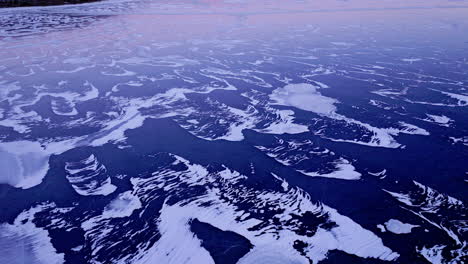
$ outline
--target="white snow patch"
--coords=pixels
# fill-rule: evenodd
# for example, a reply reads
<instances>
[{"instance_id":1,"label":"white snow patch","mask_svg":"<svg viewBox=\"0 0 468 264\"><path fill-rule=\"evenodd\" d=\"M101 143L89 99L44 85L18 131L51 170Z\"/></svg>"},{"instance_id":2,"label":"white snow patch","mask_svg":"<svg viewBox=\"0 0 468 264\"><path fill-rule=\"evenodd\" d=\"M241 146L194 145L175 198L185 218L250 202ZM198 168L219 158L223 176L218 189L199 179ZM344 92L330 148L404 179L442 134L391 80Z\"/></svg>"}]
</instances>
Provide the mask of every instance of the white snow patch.
<instances>
[{"instance_id":1,"label":"white snow patch","mask_svg":"<svg viewBox=\"0 0 468 264\"><path fill-rule=\"evenodd\" d=\"M316 172L312 172L300 171L302 173L308 176L316 177L320 177L333 178L347 180L359 180L361 177L361 173L360 173L356 171L354 166L347 160L343 158L338 159L340 160L335 161L334 165L337 170L326 174L321 174Z\"/></svg>"},{"instance_id":2,"label":"white snow patch","mask_svg":"<svg viewBox=\"0 0 468 264\"><path fill-rule=\"evenodd\" d=\"M454 144L461 143L466 146L468 146L468 136L459 138L453 137L449 137L450 139L453 143Z\"/></svg>"},{"instance_id":3,"label":"white snow patch","mask_svg":"<svg viewBox=\"0 0 468 264\"><path fill-rule=\"evenodd\" d=\"M439 125L446 126L448 127L450 122L454 121L448 117L444 115L438 116L440 115L433 115L427 114L425 115L429 118L423 119L426 121L439 124Z\"/></svg>"},{"instance_id":4,"label":"white snow patch","mask_svg":"<svg viewBox=\"0 0 468 264\"><path fill-rule=\"evenodd\" d=\"M464 106L468 105L468 95L457 94L448 92L439 91L439 92L457 100L458 100L458 106Z\"/></svg>"},{"instance_id":5,"label":"white snow patch","mask_svg":"<svg viewBox=\"0 0 468 264\"><path fill-rule=\"evenodd\" d=\"M257 132L269 134L298 134L310 131L307 126L294 123L294 111L290 110L277 110L278 119L270 124L266 128L260 129L256 129Z\"/></svg>"},{"instance_id":6,"label":"white snow patch","mask_svg":"<svg viewBox=\"0 0 468 264\"><path fill-rule=\"evenodd\" d=\"M387 230L395 234L406 234L411 233L412 229L416 227L419 227L419 225L415 225L404 223L396 219L391 219L384 223Z\"/></svg>"},{"instance_id":7,"label":"white snow patch","mask_svg":"<svg viewBox=\"0 0 468 264\"><path fill-rule=\"evenodd\" d=\"M218 172L219 176L225 180L228 181L235 183L241 179L246 179L247 177L239 173L240 172L230 170L230 169L223 165L224 168L226 168L222 171Z\"/></svg>"},{"instance_id":8,"label":"white snow patch","mask_svg":"<svg viewBox=\"0 0 468 264\"><path fill-rule=\"evenodd\" d=\"M201 246L201 242L190 230L190 226L189 225L192 218L188 211L182 210L177 206L168 206L166 203L161 210L161 214L159 221L158 229L161 236L157 243L143 254L132 260L132 263L137 264L149 264L156 260L161 263L173 264L186 263L199 263L214 264L214 261L208 251Z\"/></svg>"},{"instance_id":9,"label":"white snow patch","mask_svg":"<svg viewBox=\"0 0 468 264\"><path fill-rule=\"evenodd\" d=\"M407 134L418 135L422 135L426 136L431 134L426 130L418 127L414 125L403 122L400 122L398 123L401 128L398 129L392 128L387 129L390 134L397 135L400 133Z\"/></svg>"},{"instance_id":10,"label":"white snow patch","mask_svg":"<svg viewBox=\"0 0 468 264\"><path fill-rule=\"evenodd\" d=\"M283 263L294 264L309 264L302 257L298 256L297 252L294 252L286 248L281 248L276 245L272 246L265 243L264 244L256 246L240 259L237 264L279 264Z\"/></svg>"},{"instance_id":11,"label":"white snow patch","mask_svg":"<svg viewBox=\"0 0 468 264\"><path fill-rule=\"evenodd\" d=\"M280 181L281 181L281 187L282 187L284 192L287 192L289 188L289 186L288 182L284 179L273 173L271 173L274 178Z\"/></svg>"},{"instance_id":12,"label":"white snow patch","mask_svg":"<svg viewBox=\"0 0 468 264\"><path fill-rule=\"evenodd\" d=\"M402 61L411 63L420 61L423 59L417 58L405 58L403 59L402 60Z\"/></svg>"},{"instance_id":13,"label":"white snow patch","mask_svg":"<svg viewBox=\"0 0 468 264\"><path fill-rule=\"evenodd\" d=\"M339 102L335 99L323 96L318 92L319 87L309 84L303 83L301 84L289 84L282 88L275 89L269 98L273 101L273 104L296 107L296 108L304 110L327 116L332 114L336 112L336 108L334 104Z\"/></svg>"},{"instance_id":14,"label":"white snow patch","mask_svg":"<svg viewBox=\"0 0 468 264\"><path fill-rule=\"evenodd\" d=\"M45 150L43 146L37 142L27 141L18 141L12 142L0 143L0 167L2 168L2 172L0 175L0 183L5 183L18 188L27 189L40 184L45 176L49 168L48 160L50 153Z\"/></svg>"},{"instance_id":15,"label":"white snow patch","mask_svg":"<svg viewBox=\"0 0 468 264\"><path fill-rule=\"evenodd\" d=\"M33 215L41 209L33 208L18 215L13 224L0 224L0 263L17 264L33 263L42 264L60 264L64 263L64 253L58 253L51 243L48 231L44 229L36 227L32 220Z\"/></svg>"},{"instance_id":16,"label":"white snow patch","mask_svg":"<svg viewBox=\"0 0 468 264\"><path fill-rule=\"evenodd\" d=\"M330 43L336 46L342 46L347 47L354 46L355 44L347 42L332 42Z\"/></svg>"},{"instance_id":17,"label":"white snow patch","mask_svg":"<svg viewBox=\"0 0 468 264\"><path fill-rule=\"evenodd\" d=\"M325 259L330 250L340 250L364 258L378 258L382 260L394 261L399 255L383 245L382 240L370 231L364 229L349 218L341 215L334 209L322 204L315 204L310 201L310 196L305 192L297 188L283 188L284 192L253 190L243 185L236 173L230 172L234 177L207 172L202 166L190 163L182 158L175 156L177 160L174 164L182 162L188 167L185 171L174 171L165 169L155 172L152 178L136 178L132 179L137 195L145 196L146 190L163 189L168 192L178 192L180 184L205 188L205 192L199 196L177 202L173 204L166 201L160 212L160 220L158 228L162 238L148 250L142 250L132 259L132 263L148 263L152 259L159 259L166 263L212 263L212 259L190 230L189 224L192 219L197 219L202 222L208 223L224 231L232 231L245 237L254 245L254 249L241 259L240 263L257 263L256 260L267 259L265 260L278 259L288 263L310 263L293 246L295 241L300 240L307 244L305 254L315 263ZM294 231L297 227L279 228L272 223L260 228L252 228L265 221L250 216L250 211L262 214L271 208L275 208L276 213L275 217L281 222L288 222L293 215L302 215L307 212L320 215L326 215L336 225L330 229L318 228L317 232L311 236L300 235ZM238 202L248 200L255 205L251 208L238 207ZM225 170L221 174L229 173ZM230 179L234 179L235 186Z\"/></svg>"},{"instance_id":18,"label":"white snow patch","mask_svg":"<svg viewBox=\"0 0 468 264\"><path fill-rule=\"evenodd\" d=\"M417 192L400 193L392 192L385 190L384 191L388 193L403 204L407 206L405 209L411 212L423 220L444 232L459 245L465 245L466 243L460 237L460 229L456 224L452 226L447 226L452 222L456 222L460 220L454 218L451 222L449 219L440 219L440 214L437 213L442 209L449 210L465 209L462 201L447 195L442 194L435 190L418 182L412 181L417 188Z\"/></svg>"},{"instance_id":19,"label":"white snow patch","mask_svg":"<svg viewBox=\"0 0 468 264\"><path fill-rule=\"evenodd\" d=\"M379 172L374 173L372 172L368 172L368 174L369 174L376 177L380 177L380 179L384 179L386 176L386 174L387 170L385 169Z\"/></svg>"},{"instance_id":20,"label":"white snow patch","mask_svg":"<svg viewBox=\"0 0 468 264\"><path fill-rule=\"evenodd\" d=\"M426 135L428 132L415 126L401 122L399 123L404 129L386 128L378 128L354 119L336 113L337 107L334 105L339 102L335 99L323 96L317 91L322 87L309 84L303 83L301 84L289 84L282 88L275 89L270 96L270 98L274 104L294 107L303 110L313 112L319 115L327 117L332 119L344 121L351 124L357 125L373 133L372 138L367 142L356 140L346 140L342 139L328 138L330 140L338 142L345 142L370 146L377 147L397 148L401 146L392 136L399 133L422 134Z\"/></svg>"},{"instance_id":21,"label":"white snow patch","mask_svg":"<svg viewBox=\"0 0 468 264\"><path fill-rule=\"evenodd\" d=\"M386 232L386 230L384 226L384 225L379 224L378 226L377 224L377 228L382 232Z\"/></svg>"},{"instance_id":22,"label":"white snow patch","mask_svg":"<svg viewBox=\"0 0 468 264\"><path fill-rule=\"evenodd\" d=\"M419 252L426 260L433 264L442 264L446 263L442 255L442 250L447 246L443 245L436 245L435 247L429 248L423 247ZM453 263L455 262L451 262L449 263Z\"/></svg>"},{"instance_id":23,"label":"white snow patch","mask_svg":"<svg viewBox=\"0 0 468 264\"><path fill-rule=\"evenodd\" d=\"M230 141L241 141L244 139L243 132L244 129L248 129L254 127L257 120L254 116L256 110L250 106L246 111L232 107L228 107L229 111L235 116L239 117L239 122L235 122L231 123L227 133L220 137L215 139L222 139Z\"/></svg>"},{"instance_id":24,"label":"white snow patch","mask_svg":"<svg viewBox=\"0 0 468 264\"><path fill-rule=\"evenodd\" d=\"M120 194L105 207L102 216L104 218L115 218L128 217L136 210L141 208L142 206L141 202L138 197L133 194L132 191L127 191Z\"/></svg>"}]
</instances>

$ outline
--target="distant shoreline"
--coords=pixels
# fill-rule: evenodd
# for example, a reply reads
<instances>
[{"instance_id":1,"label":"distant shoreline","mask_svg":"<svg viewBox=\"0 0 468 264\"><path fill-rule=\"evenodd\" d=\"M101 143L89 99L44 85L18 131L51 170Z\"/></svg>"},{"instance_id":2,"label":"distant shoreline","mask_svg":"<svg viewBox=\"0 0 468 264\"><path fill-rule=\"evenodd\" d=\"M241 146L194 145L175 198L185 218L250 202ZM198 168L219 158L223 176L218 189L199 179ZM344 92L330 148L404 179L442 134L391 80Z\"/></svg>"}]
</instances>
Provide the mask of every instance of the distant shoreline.
<instances>
[{"instance_id":1,"label":"distant shoreline","mask_svg":"<svg viewBox=\"0 0 468 264\"><path fill-rule=\"evenodd\" d=\"M101 1L99 0L0 0L0 8L22 7L43 6L65 5L72 4L76 4L94 2Z\"/></svg>"}]
</instances>

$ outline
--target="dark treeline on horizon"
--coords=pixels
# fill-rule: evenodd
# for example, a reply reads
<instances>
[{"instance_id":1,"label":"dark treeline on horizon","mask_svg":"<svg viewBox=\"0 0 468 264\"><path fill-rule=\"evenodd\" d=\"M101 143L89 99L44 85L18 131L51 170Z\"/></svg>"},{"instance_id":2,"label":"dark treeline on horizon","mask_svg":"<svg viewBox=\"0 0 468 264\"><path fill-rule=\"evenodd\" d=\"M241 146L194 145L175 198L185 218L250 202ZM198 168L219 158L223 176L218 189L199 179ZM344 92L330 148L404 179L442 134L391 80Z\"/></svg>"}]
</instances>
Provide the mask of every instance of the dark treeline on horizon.
<instances>
[{"instance_id":1,"label":"dark treeline on horizon","mask_svg":"<svg viewBox=\"0 0 468 264\"><path fill-rule=\"evenodd\" d=\"M42 6L55 5L76 4L82 3L100 1L98 0L0 0L0 8L3 7L14 7L35 6Z\"/></svg>"}]
</instances>

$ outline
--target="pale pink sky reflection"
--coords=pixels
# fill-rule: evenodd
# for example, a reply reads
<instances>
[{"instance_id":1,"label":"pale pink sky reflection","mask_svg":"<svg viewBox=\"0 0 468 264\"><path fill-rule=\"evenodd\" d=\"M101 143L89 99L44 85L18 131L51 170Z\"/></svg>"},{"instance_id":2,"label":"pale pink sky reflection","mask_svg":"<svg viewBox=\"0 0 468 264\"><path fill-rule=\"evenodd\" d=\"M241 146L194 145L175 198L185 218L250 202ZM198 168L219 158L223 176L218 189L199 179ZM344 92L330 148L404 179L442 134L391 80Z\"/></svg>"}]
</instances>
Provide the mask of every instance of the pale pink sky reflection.
<instances>
[{"instance_id":1,"label":"pale pink sky reflection","mask_svg":"<svg viewBox=\"0 0 468 264\"><path fill-rule=\"evenodd\" d=\"M54 54L54 50L81 50L105 56L110 49L137 49L152 45L156 42L177 42L186 43L196 39L242 39L287 36L291 31L314 28L317 32L313 37L328 36L338 41L351 35L358 38L365 34L373 34L372 39L381 38L395 40L408 37L429 41L433 39L451 41L456 35L458 39L465 37L460 32L468 32L468 1L419 0L405 1L376 0L342 1L314 1L310 0L298 1L289 0L285 1L261 0L254 1L240 0L160 0L151 1L139 8L128 10L119 15L111 16L78 29L52 32L28 39L28 45L18 49L14 41L10 41L0 53L0 57L10 57L17 56L31 59L36 54ZM22 39L18 43L25 44Z\"/></svg>"}]
</instances>

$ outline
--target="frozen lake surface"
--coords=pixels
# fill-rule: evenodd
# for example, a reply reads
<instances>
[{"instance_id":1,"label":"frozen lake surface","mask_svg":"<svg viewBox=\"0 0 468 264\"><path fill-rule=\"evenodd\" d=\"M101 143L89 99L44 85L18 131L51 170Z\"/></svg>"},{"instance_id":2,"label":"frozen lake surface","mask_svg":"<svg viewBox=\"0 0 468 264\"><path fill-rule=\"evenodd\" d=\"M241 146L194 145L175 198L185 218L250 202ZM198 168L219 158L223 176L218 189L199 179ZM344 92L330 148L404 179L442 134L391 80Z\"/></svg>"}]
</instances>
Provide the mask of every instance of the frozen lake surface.
<instances>
[{"instance_id":1,"label":"frozen lake surface","mask_svg":"<svg viewBox=\"0 0 468 264\"><path fill-rule=\"evenodd\" d=\"M468 110L468 7L467 1L331 1L322 4L315 1L179 0L114 0L78 5L0 9L0 227L0 263L175 263L462 263L467 256Z\"/></svg>"}]
</instances>

